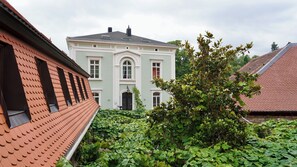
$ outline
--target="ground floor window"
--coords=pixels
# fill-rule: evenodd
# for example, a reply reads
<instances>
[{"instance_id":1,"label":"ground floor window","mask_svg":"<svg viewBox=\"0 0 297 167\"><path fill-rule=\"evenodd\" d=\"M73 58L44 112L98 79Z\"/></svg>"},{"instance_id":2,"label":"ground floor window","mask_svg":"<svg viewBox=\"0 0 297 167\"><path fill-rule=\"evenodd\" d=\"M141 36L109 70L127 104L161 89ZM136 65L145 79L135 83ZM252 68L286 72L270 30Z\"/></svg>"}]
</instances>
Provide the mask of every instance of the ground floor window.
<instances>
[{"instance_id":1,"label":"ground floor window","mask_svg":"<svg viewBox=\"0 0 297 167\"><path fill-rule=\"evenodd\" d=\"M93 91L92 94L95 100L99 105L100 103L100 92L98 91Z\"/></svg>"},{"instance_id":2,"label":"ground floor window","mask_svg":"<svg viewBox=\"0 0 297 167\"><path fill-rule=\"evenodd\" d=\"M153 100L152 98L153 103L153 107L159 106L160 105L161 97L161 93L159 92L153 92L153 97L152 95Z\"/></svg>"}]
</instances>

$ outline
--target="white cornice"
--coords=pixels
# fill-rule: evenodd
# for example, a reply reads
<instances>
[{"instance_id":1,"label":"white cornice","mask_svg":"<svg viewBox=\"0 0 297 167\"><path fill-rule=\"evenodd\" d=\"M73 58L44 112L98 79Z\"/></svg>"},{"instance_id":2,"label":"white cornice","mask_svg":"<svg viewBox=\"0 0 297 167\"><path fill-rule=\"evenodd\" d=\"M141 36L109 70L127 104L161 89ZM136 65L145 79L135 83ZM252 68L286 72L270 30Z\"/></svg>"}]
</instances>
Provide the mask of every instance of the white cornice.
<instances>
[{"instance_id":1,"label":"white cornice","mask_svg":"<svg viewBox=\"0 0 297 167\"><path fill-rule=\"evenodd\" d=\"M176 49L179 48L174 46L170 46L154 45L145 44L137 43L127 43L123 42L109 41L111 42L105 41L107 42L103 41L98 41L82 40L78 40L70 39L67 37L66 39L67 43L70 42L81 42L96 43L101 44L99 43L106 44L116 44L125 45L140 46L145 46L152 47L156 48L154 47L167 48L172 49Z\"/></svg>"}]
</instances>

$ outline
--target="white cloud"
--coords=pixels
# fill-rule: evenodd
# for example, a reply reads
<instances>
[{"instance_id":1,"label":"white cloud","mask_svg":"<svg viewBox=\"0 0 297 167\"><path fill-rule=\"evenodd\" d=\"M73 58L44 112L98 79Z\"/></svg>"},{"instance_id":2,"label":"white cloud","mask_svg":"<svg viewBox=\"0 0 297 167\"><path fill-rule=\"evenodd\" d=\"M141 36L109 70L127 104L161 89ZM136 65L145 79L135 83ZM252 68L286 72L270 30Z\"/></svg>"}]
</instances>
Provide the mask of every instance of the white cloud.
<instances>
[{"instance_id":1,"label":"white cloud","mask_svg":"<svg viewBox=\"0 0 297 167\"><path fill-rule=\"evenodd\" d=\"M137 1L127 0L123 1L119 0L110 0L108 1L96 0L83 1L79 0L61 0L57 1L47 0L28 0L24 1L14 0L7 0L40 31L52 39L53 43L66 52L68 52L65 38L68 36L77 36L107 32L107 27L112 26L114 31L125 31L128 25L131 26L133 34L166 42L177 39L188 40L194 45L196 45L196 39L199 33L203 33L207 30L214 33L215 37L219 38L223 38L224 44L231 44L235 46L253 41L255 46L251 51L251 55L256 54L261 55L270 51L270 46L272 42L276 42L280 46L284 46L288 41L292 42L296 42L297 15L295 14L297 10L297 2L288 0L276 1L278 0L251 0L247 1L225 0L218 1L214 0L141 0Z\"/></svg>"}]
</instances>

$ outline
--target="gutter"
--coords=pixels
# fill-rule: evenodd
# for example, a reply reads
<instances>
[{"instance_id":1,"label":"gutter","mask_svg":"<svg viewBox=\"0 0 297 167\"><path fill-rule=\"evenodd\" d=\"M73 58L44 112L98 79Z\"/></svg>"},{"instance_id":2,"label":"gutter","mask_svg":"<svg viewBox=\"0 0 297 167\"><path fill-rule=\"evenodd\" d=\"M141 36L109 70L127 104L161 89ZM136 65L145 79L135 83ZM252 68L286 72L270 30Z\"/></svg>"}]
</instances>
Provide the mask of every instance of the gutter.
<instances>
[{"instance_id":1,"label":"gutter","mask_svg":"<svg viewBox=\"0 0 297 167\"><path fill-rule=\"evenodd\" d=\"M78 146L82 140L83 138L90 126L97 114L99 110L99 108L94 114L89 122L82 132L79 136L76 141L68 151L65 156L66 159L69 160L70 160L76 150Z\"/></svg>"}]
</instances>

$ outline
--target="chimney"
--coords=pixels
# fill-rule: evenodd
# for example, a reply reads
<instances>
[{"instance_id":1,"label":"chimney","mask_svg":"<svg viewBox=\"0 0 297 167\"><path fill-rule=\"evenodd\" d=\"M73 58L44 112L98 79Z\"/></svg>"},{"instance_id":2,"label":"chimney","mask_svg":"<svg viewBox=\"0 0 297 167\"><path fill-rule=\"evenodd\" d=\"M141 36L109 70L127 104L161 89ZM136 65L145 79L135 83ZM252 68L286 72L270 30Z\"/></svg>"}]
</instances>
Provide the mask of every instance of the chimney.
<instances>
[{"instance_id":1,"label":"chimney","mask_svg":"<svg viewBox=\"0 0 297 167\"><path fill-rule=\"evenodd\" d=\"M127 31L126 29L126 34L127 36L131 36L131 29L128 25Z\"/></svg>"},{"instance_id":2,"label":"chimney","mask_svg":"<svg viewBox=\"0 0 297 167\"><path fill-rule=\"evenodd\" d=\"M108 27L108 33L111 32L112 32L112 27Z\"/></svg>"}]
</instances>

